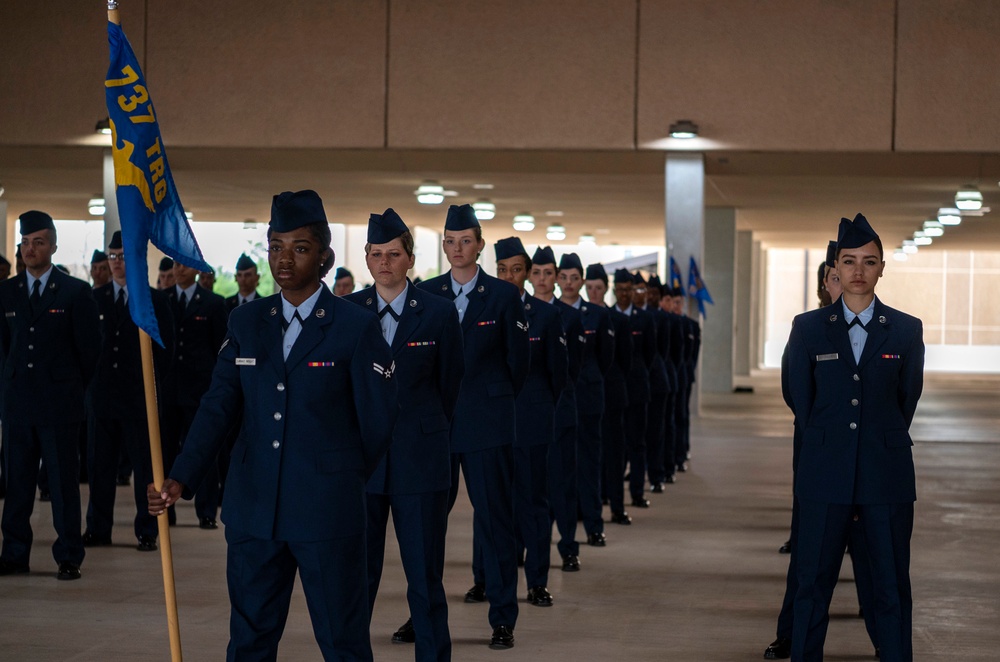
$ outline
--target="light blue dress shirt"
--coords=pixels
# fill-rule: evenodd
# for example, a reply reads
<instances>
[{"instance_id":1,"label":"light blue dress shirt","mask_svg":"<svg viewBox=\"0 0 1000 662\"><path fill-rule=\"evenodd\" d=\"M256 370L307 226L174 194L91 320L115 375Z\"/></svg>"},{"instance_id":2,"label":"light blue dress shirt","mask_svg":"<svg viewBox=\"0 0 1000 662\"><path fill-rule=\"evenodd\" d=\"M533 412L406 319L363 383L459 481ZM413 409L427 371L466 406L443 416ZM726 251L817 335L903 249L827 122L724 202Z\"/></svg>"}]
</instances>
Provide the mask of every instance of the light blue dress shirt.
<instances>
[{"instance_id":1,"label":"light blue dress shirt","mask_svg":"<svg viewBox=\"0 0 1000 662\"><path fill-rule=\"evenodd\" d=\"M307 319L312 313L314 307L320 295L322 288L317 288L316 292L296 307L289 302L282 295L282 313L288 325L284 332L283 339L283 355L286 360L297 338L301 332L302 326L299 320L295 318L295 313L298 312L298 316L303 320Z\"/></svg>"},{"instance_id":2,"label":"light blue dress shirt","mask_svg":"<svg viewBox=\"0 0 1000 662\"><path fill-rule=\"evenodd\" d=\"M856 363L859 363L868 335L867 331L860 325L850 326L848 333L851 341L853 354ZM874 312L874 298L867 308L856 315L851 311L841 299L846 322L850 325L856 317L860 317L860 322L866 326L871 322Z\"/></svg>"},{"instance_id":3,"label":"light blue dress shirt","mask_svg":"<svg viewBox=\"0 0 1000 662\"><path fill-rule=\"evenodd\" d=\"M467 295L475 286L481 269L477 265L477 270L475 275L468 283L460 284L455 280L452 274L451 281L453 291L456 295L454 302L458 312L460 323L463 321L465 312L468 306L468 299Z\"/></svg>"},{"instance_id":4,"label":"light blue dress shirt","mask_svg":"<svg viewBox=\"0 0 1000 662\"><path fill-rule=\"evenodd\" d=\"M380 295L376 294L378 310L380 313L388 305L392 311L396 314L395 318L390 314L381 315L380 322L384 338L391 347L394 337L399 324L398 318L402 314L408 288L404 288L402 292L391 302L387 304Z\"/></svg>"}]
</instances>

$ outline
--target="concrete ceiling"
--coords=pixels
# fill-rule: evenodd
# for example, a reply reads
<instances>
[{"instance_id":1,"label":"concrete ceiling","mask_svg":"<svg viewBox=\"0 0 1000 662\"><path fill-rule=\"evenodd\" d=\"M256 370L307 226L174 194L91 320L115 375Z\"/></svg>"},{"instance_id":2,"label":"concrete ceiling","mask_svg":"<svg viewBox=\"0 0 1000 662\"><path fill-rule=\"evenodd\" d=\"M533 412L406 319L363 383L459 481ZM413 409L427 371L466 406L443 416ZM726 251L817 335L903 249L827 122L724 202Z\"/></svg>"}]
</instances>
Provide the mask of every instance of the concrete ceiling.
<instances>
[{"instance_id":1,"label":"concrete ceiling","mask_svg":"<svg viewBox=\"0 0 1000 662\"><path fill-rule=\"evenodd\" d=\"M169 151L174 177L186 207L202 221L267 221L271 196L280 190L314 188L322 194L331 222L364 223L369 213L392 206L411 224L440 228L447 203L488 198L497 205L497 218L486 225L489 239L513 234L512 215L525 210L536 216L536 231L522 234L528 243L545 243L544 226L555 221L567 226L567 243L575 243L581 233L595 234L599 243L658 244L664 241L664 151L491 151L254 149L176 148ZM1000 249L1000 155L957 154L765 153L707 151L706 156L706 205L736 208L738 229L751 230L766 246L821 247L835 235L839 218L865 212L889 248L907 237L941 206L950 206L957 187L977 182L988 206L998 210L981 218L966 218L960 227L952 228L929 249ZM88 218L86 200L101 194L102 150L95 146L70 147L0 147L0 182L5 188L9 223L25 209L42 208L59 218ZM412 192L424 179L433 179L459 194L439 206L418 205ZM474 190L475 184L492 184L492 190ZM561 217L545 216L550 211L563 212Z\"/></svg>"}]
</instances>

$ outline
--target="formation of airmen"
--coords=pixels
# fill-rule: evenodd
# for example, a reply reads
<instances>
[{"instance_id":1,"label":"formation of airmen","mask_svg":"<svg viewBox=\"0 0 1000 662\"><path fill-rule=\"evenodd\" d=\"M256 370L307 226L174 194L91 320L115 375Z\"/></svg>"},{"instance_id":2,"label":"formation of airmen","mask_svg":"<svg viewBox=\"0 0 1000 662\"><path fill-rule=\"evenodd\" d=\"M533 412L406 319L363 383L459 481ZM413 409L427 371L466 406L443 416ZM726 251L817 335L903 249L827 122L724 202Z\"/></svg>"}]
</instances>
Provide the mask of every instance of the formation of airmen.
<instances>
[{"instance_id":1,"label":"formation of airmen","mask_svg":"<svg viewBox=\"0 0 1000 662\"><path fill-rule=\"evenodd\" d=\"M523 566L530 606L549 607L556 601L548 589L553 524L562 572L581 571L581 544L606 546L604 504L612 524L633 524L625 505L641 510L685 469L690 447L687 410L698 354L699 324L683 314L684 292L620 268L610 277L601 264L583 265L577 255L540 247L530 256L517 236L496 240L497 274L486 274L477 262L487 245L471 205L451 206L444 225L443 248L451 268L436 278L414 284L406 275L414 263L414 239L404 221L391 208L369 218L366 260L373 284L354 293L354 275L341 267L334 274L336 296L321 283L335 262L323 203L312 190L273 196L267 258L280 294L261 296L256 263L244 254L236 264L237 294L225 300L204 286L211 277L164 258L152 297L164 345L154 353L167 476L161 491L153 490L137 330L127 311L128 291L120 232L93 261L94 288L53 268L57 232L50 216L36 210L21 215L23 272L0 285L4 466L3 546L0 575L28 572L39 460L46 467L57 538L53 551L60 579L77 579L86 549L111 544L115 493L123 462L134 474L136 548L157 550L156 515L173 513L177 498L194 498L198 527L215 530L221 501L228 551L231 622L230 659L268 659L278 647L296 572L301 576L317 641L326 659L371 659L369 621L379 588L390 512L400 548L411 618L391 636L398 642L413 642L417 660L448 660L452 653L443 576L448 515L458 497L460 471L473 509L472 585L464 600L489 603L490 648L514 646L519 566ZM79 478L84 467L91 490L84 527L81 521ZM42 388L52 395L43 401L25 396ZM604 303L613 283L615 304ZM586 535L577 542L578 520Z\"/></svg>"}]
</instances>

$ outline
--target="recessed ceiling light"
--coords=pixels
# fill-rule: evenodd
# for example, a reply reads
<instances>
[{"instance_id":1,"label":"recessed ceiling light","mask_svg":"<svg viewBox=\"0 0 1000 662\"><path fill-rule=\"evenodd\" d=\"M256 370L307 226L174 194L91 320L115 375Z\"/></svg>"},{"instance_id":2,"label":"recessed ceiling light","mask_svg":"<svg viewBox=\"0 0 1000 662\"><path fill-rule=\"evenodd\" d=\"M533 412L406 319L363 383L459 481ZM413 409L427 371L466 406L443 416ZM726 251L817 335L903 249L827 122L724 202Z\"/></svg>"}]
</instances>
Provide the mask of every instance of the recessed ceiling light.
<instances>
[{"instance_id":1,"label":"recessed ceiling light","mask_svg":"<svg viewBox=\"0 0 1000 662\"><path fill-rule=\"evenodd\" d=\"M472 188L476 190L490 190L494 189L494 185L485 183L480 183L476 184L473 184Z\"/></svg>"},{"instance_id":2,"label":"recessed ceiling light","mask_svg":"<svg viewBox=\"0 0 1000 662\"><path fill-rule=\"evenodd\" d=\"M983 206L983 197L980 191L975 186L967 185L959 189L955 196L955 205L960 210L969 210L973 211L978 210Z\"/></svg>"},{"instance_id":3,"label":"recessed ceiling light","mask_svg":"<svg viewBox=\"0 0 1000 662\"><path fill-rule=\"evenodd\" d=\"M426 180L413 192L419 203L433 205L441 204L445 197L450 197L458 195L455 191L446 190L438 182L431 180Z\"/></svg>"},{"instance_id":4,"label":"recessed ceiling light","mask_svg":"<svg viewBox=\"0 0 1000 662\"><path fill-rule=\"evenodd\" d=\"M561 225L551 225L547 227L546 238L552 241L563 241L566 237L565 227Z\"/></svg>"},{"instance_id":5,"label":"recessed ceiling light","mask_svg":"<svg viewBox=\"0 0 1000 662\"><path fill-rule=\"evenodd\" d=\"M104 215L106 211L105 198L91 198L88 203L88 210L91 215L98 216Z\"/></svg>"},{"instance_id":6,"label":"recessed ceiling light","mask_svg":"<svg viewBox=\"0 0 1000 662\"><path fill-rule=\"evenodd\" d=\"M192 212L185 210L184 215L185 213L185 216L188 221L192 221L194 217L193 212Z\"/></svg>"},{"instance_id":7,"label":"recessed ceiling light","mask_svg":"<svg viewBox=\"0 0 1000 662\"><path fill-rule=\"evenodd\" d=\"M591 234L584 234L580 236L579 241L580 244L583 245L585 244L590 245L596 244L596 238Z\"/></svg>"},{"instance_id":8,"label":"recessed ceiling light","mask_svg":"<svg viewBox=\"0 0 1000 662\"><path fill-rule=\"evenodd\" d=\"M487 221L492 220L495 216L496 209L495 204L484 198L473 203L472 205L476 218L481 221Z\"/></svg>"},{"instance_id":9,"label":"recessed ceiling light","mask_svg":"<svg viewBox=\"0 0 1000 662\"><path fill-rule=\"evenodd\" d=\"M914 241L910 240L904 240L902 243L902 251L907 254L914 254L918 252L918 248Z\"/></svg>"},{"instance_id":10,"label":"recessed ceiling light","mask_svg":"<svg viewBox=\"0 0 1000 662\"><path fill-rule=\"evenodd\" d=\"M933 237L939 237L944 235L944 227L939 221L932 219L924 222L923 227L923 231L926 236Z\"/></svg>"},{"instance_id":11,"label":"recessed ceiling light","mask_svg":"<svg viewBox=\"0 0 1000 662\"><path fill-rule=\"evenodd\" d=\"M595 234L597 234L606 235L611 233L610 229L606 228L598 228L595 230Z\"/></svg>"},{"instance_id":12,"label":"recessed ceiling light","mask_svg":"<svg viewBox=\"0 0 1000 662\"><path fill-rule=\"evenodd\" d=\"M960 211L955 208L940 208L938 211L937 219L943 226L955 226L960 225L962 221Z\"/></svg>"},{"instance_id":13,"label":"recessed ceiling light","mask_svg":"<svg viewBox=\"0 0 1000 662\"><path fill-rule=\"evenodd\" d=\"M902 248L898 248L894 251L893 256L894 260L899 261L908 261L908 255Z\"/></svg>"},{"instance_id":14,"label":"recessed ceiling light","mask_svg":"<svg viewBox=\"0 0 1000 662\"><path fill-rule=\"evenodd\" d=\"M513 227L516 231L523 232L528 232L534 230L535 224L535 219L529 212L522 212L514 216L513 223Z\"/></svg>"},{"instance_id":15,"label":"recessed ceiling light","mask_svg":"<svg viewBox=\"0 0 1000 662\"><path fill-rule=\"evenodd\" d=\"M547 211L545 212L546 216L555 217L560 217L564 216L564 212L563 211L559 211L555 210L557 211Z\"/></svg>"},{"instance_id":16,"label":"recessed ceiling light","mask_svg":"<svg viewBox=\"0 0 1000 662\"><path fill-rule=\"evenodd\" d=\"M690 120L679 120L669 126L669 133L672 138L679 139L691 139L698 136L698 126Z\"/></svg>"}]
</instances>

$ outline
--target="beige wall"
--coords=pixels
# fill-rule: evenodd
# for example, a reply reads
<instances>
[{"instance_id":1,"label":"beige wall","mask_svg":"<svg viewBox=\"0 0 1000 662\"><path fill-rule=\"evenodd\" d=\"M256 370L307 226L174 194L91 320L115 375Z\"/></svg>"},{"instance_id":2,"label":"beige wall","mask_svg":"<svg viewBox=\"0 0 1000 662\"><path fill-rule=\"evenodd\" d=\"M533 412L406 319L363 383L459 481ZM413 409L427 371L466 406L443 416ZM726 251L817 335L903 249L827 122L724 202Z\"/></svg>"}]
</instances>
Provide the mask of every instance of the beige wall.
<instances>
[{"instance_id":1,"label":"beige wall","mask_svg":"<svg viewBox=\"0 0 1000 662\"><path fill-rule=\"evenodd\" d=\"M337 2L239 0L177 0L169 2L123 2L123 24L146 72L168 143L175 145L344 148L627 149L659 147L670 123L686 117L700 124L708 149L842 151L928 150L933 151L1000 151L1000 43L1000 3L977 0L509 0L341 0ZM102 3L53 0L42 3L6 1L0 12L0 145L61 145L77 143L105 113L102 84L108 63Z\"/></svg>"}]
</instances>

